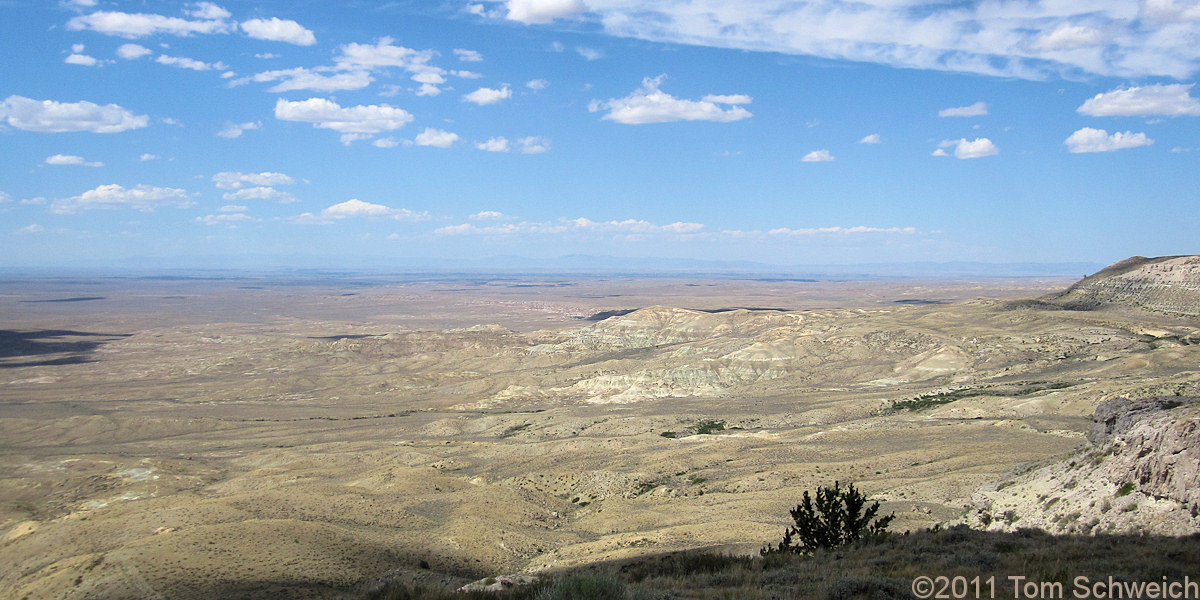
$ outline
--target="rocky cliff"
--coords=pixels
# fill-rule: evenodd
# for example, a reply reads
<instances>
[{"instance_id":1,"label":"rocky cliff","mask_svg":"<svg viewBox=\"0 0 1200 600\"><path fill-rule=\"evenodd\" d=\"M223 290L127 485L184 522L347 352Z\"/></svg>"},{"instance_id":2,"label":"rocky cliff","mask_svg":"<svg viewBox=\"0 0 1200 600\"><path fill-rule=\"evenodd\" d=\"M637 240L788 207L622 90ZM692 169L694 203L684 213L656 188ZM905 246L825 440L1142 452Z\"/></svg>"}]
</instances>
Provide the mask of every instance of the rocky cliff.
<instances>
[{"instance_id":1,"label":"rocky cliff","mask_svg":"<svg viewBox=\"0 0 1200 600\"><path fill-rule=\"evenodd\" d=\"M1200 255L1148 258L1139 256L1120 261L1084 279L1062 292L1042 297L1043 301L1072 310L1094 310L1114 306L1130 306L1180 316L1200 316Z\"/></svg>"},{"instance_id":2,"label":"rocky cliff","mask_svg":"<svg viewBox=\"0 0 1200 600\"><path fill-rule=\"evenodd\" d=\"M1098 405L1088 437L1089 445L1069 458L1016 477L976 494L976 512L967 519L972 524L994 530L1013 530L1023 527L1034 527L1057 533L1140 533L1183 536L1200 530L1200 398L1185 396L1160 396L1140 399L1115 398Z\"/></svg>"}]
</instances>

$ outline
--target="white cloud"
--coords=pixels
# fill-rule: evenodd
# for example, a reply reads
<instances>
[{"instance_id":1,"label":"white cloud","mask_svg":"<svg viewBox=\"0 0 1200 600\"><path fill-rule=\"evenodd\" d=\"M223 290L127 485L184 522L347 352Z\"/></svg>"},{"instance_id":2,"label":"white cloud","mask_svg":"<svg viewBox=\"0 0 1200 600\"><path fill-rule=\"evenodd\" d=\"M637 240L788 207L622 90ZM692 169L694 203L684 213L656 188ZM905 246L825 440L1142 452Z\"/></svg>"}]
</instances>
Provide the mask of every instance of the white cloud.
<instances>
[{"instance_id":1,"label":"white cloud","mask_svg":"<svg viewBox=\"0 0 1200 600\"><path fill-rule=\"evenodd\" d=\"M23 235L39 233L45 231L45 229L42 225L36 224L31 224L17 230L15 233Z\"/></svg>"},{"instance_id":2,"label":"white cloud","mask_svg":"<svg viewBox=\"0 0 1200 600\"><path fill-rule=\"evenodd\" d=\"M186 191L182 189L139 185L134 188L129 189L117 184L100 185L78 196L51 202L50 211L57 214L73 214L84 210L101 209L131 209L148 212L161 207L173 206L179 208L187 208L194 204Z\"/></svg>"},{"instance_id":3,"label":"white cloud","mask_svg":"<svg viewBox=\"0 0 1200 600\"><path fill-rule=\"evenodd\" d=\"M527 24L546 24L556 19L571 16L586 11L587 7L582 0L507 0L506 4L507 12L507 19L521 22Z\"/></svg>"},{"instance_id":4,"label":"white cloud","mask_svg":"<svg viewBox=\"0 0 1200 600\"><path fill-rule=\"evenodd\" d=\"M550 140L543 137L532 136L528 137L520 138L516 141L520 144L522 154L538 154L548 152L550 148Z\"/></svg>"},{"instance_id":5,"label":"white cloud","mask_svg":"<svg viewBox=\"0 0 1200 600\"><path fill-rule=\"evenodd\" d=\"M734 95L707 95L702 98L702 101L711 103L736 105L747 104L751 104L753 101L751 96L743 94L736 94Z\"/></svg>"},{"instance_id":6,"label":"white cloud","mask_svg":"<svg viewBox=\"0 0 1200 600\"><path fill-rule=\"evenodd\" d=\"M811 235L884 233L899 234L913 234L918 231L912 227L896 227L884 228L864 226L843 227L839 226L812 228L777 228L767 231L768 235L812 236Z\"/></svg>"},{"instance_id":7,"label":"white cloud","mask_svg":"<svg viewBox=\"0 0 1200 600\"><path fill-rule=\"evenodd\" d=\"M605 110L609 112L602 118L628 124L642 124L692 120L723 122L730 122L751 117L753 114L736 104L728 108L721 108L718 101L706 100L696 101L678 99L659 90L659 86L666 76L662 75L654 78L644 78L641 87L624 98L603 101L593 100L589 105L589 112ZM736 99L750 101L749 96L737 95ZM723 96L711 96L707 98L719 98Z\"/></svg>"},{"instance_id":8,"label":"white cloud","mask_svg":"<svg viewBox=\"0 0 1200 600\"><path fill-rule=\"evenodd\" d=\"M136 115L116 104L100 105L85 101L72 103L47 100L40 101L14 95L0 103L0 120L20 130L46 133L73 132L114 133L146 127L150 119L144 115Z\"/></svg>"},{"instance_id":9,"label":"white cloud","mask_svg":"<svg viewBox=\"0 0 1200 600\"><path fill-rule=\"evenodd\" d=\"M0 204L11 202L12 199L10 195L0 190Z\"/></svg>"},{"instance_id":10,"label":"white cloud","mask_svg":"<svg viewBox=\"0 0 1200 600\"><path fill-rule=\"evenodd\" d=\"M401 143L394 138L390 137L386 138L375 139L372 143L373 146L381 148L390 148L398 146Z\"/></svg>"},{"instance_id":11,"label":"white cloud","mask_svg":"<svg viewBox=\"0 0 1200 600\"><path fill-rule=\"evenodd\" d=\"M407 209L398 209L379 204L369 203L354 198L345 202L333 205L324 209L318 214L304 213L290 219L293 223L304 224L329 224L348 218L386 218L405 221L423 221L431 218L428 212L418 212Z\"/></svg>"},{"instance_id":12,"label":"white cloud","mask_svg":"<svg viewBox=\"0 0 1200 600\"><path fill-rule=\"evenodd\" d=\"M1062 23L1056 29L1039 35L1032 43L1032 49L1047 51L1074 50L1098 46L1107 42L1109 38L1102 31L1086 25L1073 25L1069 23Z\"/></svg>"},{"instance_id":13,"label":"white cloud","mask_svg":"<svg viewBox=\"0 0 1200 600\"><path fill-rule=\"evenodd\" d=\"M939 117L965 117L984 116L989 114L988 109L988 105L984 102L980 101L968 106L943 109L937 113Z\"/></svg>"},{"instance_id":14,"label":"white cloud","mask_svg":"<svg viewBox=\"0 0 1200 600\"><path fill-rule=\"evenodd\" d=\"M197 2L189 9L185 10L185 14L191 17L199 19L215 20L226 19L232 16L230 12L219 6L210 2Z\"/></svg>"},{"instance_id":15,"label":"white cloud","mask_svg":"<svg viewBox=\"0 0 1200 600\"><path fill-rule=\"evenodd\" d=\"M624 220L594 221L583 217L574 219L561 218L556 221L526 222L481 226L467 223L442 227L435 230L434 234L444 236L541 234L545 235L592 234L619 236L627 238L660 235L696 235L704 232L704 224L689 222L676 222L664 225L659 225L643 220L628 219Z\"/></svg>"},{"instance_id":16,"label":"white cloud","mask_svg":"<svg viewBox=\"0 0 1200 600\"><path fill-rule=\"evenodd\" d=\"M456 142L461 139L457 134L431 128L427 128L415 137L414 141L417 146L431 146L441 148L449 148Z\"/></svg>"},{"instance_id":17,"label":"white cloud","mask_svg":"<svg viewBox=\"0 0 1200 600\"><path fill-rule=\"evenodd\" d=\"M103 64L99 60L89 55L83 54L84 48L84 44L75 44L72 49L72 53L65 58L63 63L84 66L97 66Z\"/></svg>"},{"instance_id":18,"label":"white cloud","mask_svg":"<svg viewBox=\"0 0 1200 600\"><path fill-rule=\"evenodd\" d=\"M132 60L146 56L153 53L150 49L140 45L131 43L127 43L118 47L116 51L117 56L123 59Z\"/></svg>"},{"instance_id":19,"label":"white cloud","mask_svg":"<svg viewBox=\"0 0 1200 600\"><path fill-rule=\"evenodd\" d=\"M164 65L199 71L206 71L216 69L222 69L227 68L221 63L216 63L212 64L190 58L164 55L159 55L155 60L159 63Z\"/></svg>"},{"instance_id":20,"label":"white cloud","mask_svg":"<svg viewBox=\"0 0 1200 600\"><path fill-rule=\"evenodd\" d=\"M448 73L457 77L468 79L478 79L483 76L479 73L470 71L462 70L449 70Z\"/></svg>"},{"instance_id":21,"label":"white cloud","mask_svg":"<svg viewBox=\"0 0 1200 600\"><path fill-rule=\"evenodd\" d=\"M507 217L502 213L497 211L482 211L468 216L468 220L500 220Z\"/></svg>"},{"instance_id":22,"label":"white cloud","mask_svg":"<svg viewBox=\"0 0 1200 600\"><path fill-rule=\"evenodd\" d=\"M598 60L603 57L602 53L594 48L579 46L574 49L580 56L589 61L593 61Z\"/></svg>"},{"instance_id":23,"label":"white cloud","mask_svg":"<svg viewBox=\"0 0 1200 600\"><path fill-rule=\"evenodd\" d=\"M370 85L373 80L368 71L360 70L334 73L330 75L324 75L319 72L302 67L292 69L268 71L256 74L251 79L256 82L280 82L267 90L273 93L280 93L288 91L304 90L325 92L343 90L355 90L364 88Z\"/></svg>"},{"instance_id":24,"label":"white cloud","mask_svg":"<svg viewBox=\"0 0 1200 600\"><path fill-rule=\"evenodd\" d=\"M194 20L150 14L102 11L74 17L67 24L67 29L72 31L89 30L104 34L130 38L134 38L158 34L185 36L196 34L212 34L227 33L233 30L234 25L225 20L229 13L208 3L201 3L213 8L192 11L189 15L200 20ZM227 15L213 18L209 16L220 14Z\"/></svg>"},{"instance_id":25,"label":"white cloud","mask_svg":"<svg viewBox=\"0 0 1200 600\"><path fill-rule=\"evenodd\" d=\"M246 212L248 209L248 207L243 205L224 205L217 210L220 212Z\"/></svg>"},{"instance_id":26,"label":"white cloud","mask_svg":"<svg viewBox=\"0 0 1200 600\"><path fill-rule=\"evenodd\" d=\"M231 139L239 138L245 131L254 130L259 130L262 126L261 122L247 122L242 124L228 123L216 134L220 137Z\"/></svg>"},{"instance_id":27,"label":"white cloud","mask_svg":"<svg viewBox=\"0 0 1200 600\"><path fill-rule=\"evenodd\" d=\"M509 18L538 23L583 11L609 35L662 42L810 56L882 64L897 67L974 73L995 76L1037 79L1094 74L1134 79L1152 76L1190 79L1200 67L1200 46L1194 43L1200 32L1200 7L1192 0L1107 1L1086 3L1054 2L947 2L939 0L868 0L860 2L837 0L764 0L734 3L717 0L599 0L550 2L531 0L514 4L534 6L567 5L558 13L531 10L509 3Z\"/></svg>"},{"instance_id":28,"label":"white cloud","mask_svg":"<svg viewBox=\"0 0 1200 600\"><path fill-rule=\"evenodd\" d=\"M476 142L476 148L486 151L493 152L508 152L510 148L509 145L509 141L504 137L493 137L484 142Z\"/></svg>"},{"instance_id":29,"label":"white cloud","mask_svg":"<svg viewBox=\"0 0 1200 600\"><path fill-rule=\"evenodd\" d=\"M978 138L970 141L965 139L953 140L948 140L941 142L939 149L934 152L934 156L949 156L944 150L944 148L954 147L954 157L961 159L967 159L984 157L998 154L998 149L990 139L986 138Z\"/></svg>"},{"instance_id":30,"label":"white cloud","mask_svg":"<svg viewBox=\"0 0 1200 600\"><path fill-rule=\"evenodd\" d=\"M1064 142L1070 153L1077 153L1105 152L1151 145L1154 141L1147 137L1145 133L1134 133L1130 131L1116 132L1110 135L1106 130L1084 127L1074 132Z\"/></svg>"},{"instance_id":31,"label":"white cloud","mask_svg":"<svg viewBox=\"0 0 1200 600\"><path fill-rule=\"evenodd\" d=\"M262 200L274 201L283 204L299 202L299 200L290 193L278 190L272 187L262 186L257 187L250 187L238 189L236 191L224 193L222 198L229 201Z\"/></svg>"},{"instance_id":32,"label":"white cloud","mask_svg":"<svg viewBox=\"0 0 1200 600\"><path fill-rule=\"evenodd\" d=\"M139 156L139 162L147 162L155 160L159 158L158 156L150 153L145 153Z\"/></svg>"},{"instance_id":33,"label":"white cloud","mask_svg":"<svg viewBox=\"0 0 1200 600\"><path fill-rule=\"evenodd\" d=\"M239 213L227 214L208 215L201 217L196 217L196 221L200 222L206 225L212 226L224 224L233 227L235 223L256 220L247 214Z\"/></svg>"},{"instance_id":34,"label":"white cloud","mask_svg":"<svg viewBox=\"0 0 1200 600\"><path fill-rule=\"evenodd\" d=\"M103 162L92 162L86 161L83 157L72 155L55 154L46 158L43 164L50 165L71 165L93 167L103 167Z\"/></svg>"},{"instance_id":35,"label":"white cloud","mask_svg":"<svg viewBox=\"0 0 1200 600\"><path fill-rule=\"evenodd\" d=\"M267 19L251 19L240 23L241 30L252 38L263 40L284 42L302 46L309 46L317 43L314 33L310 30L305 28L295 21L273 18Z\"/></svg>"},{"instance_id":36,"label":"white cloud","mask_svg":"<svg viewBox=\"0 0 1200 600\"><path fill-rule=\"evenodd\" d=\"M397 130L413 120L413 116L405 110L388 105L363 105L343 107L332 101L320 98L312 98L296 102L278 99L275 108L275 117L281 120L311 123L314 127L334 130L343 133L342 142L347 143L386 131Z\"/></svg>"},{"instance_id":37,"label":"white cloud","mask_svg":"<svg viewBox=\"0 0 1200 600\"><path fill-rule=\"evenodd\" d=\"M528 88L532 90L539 91L547 88L550 84L547 80L543 79L535 79L529 81L525 84Z\"/></svg>"},{"instance_id":38,"label":"white cloud","mask_svg":"<svg viewBox=\"0 0 1200 600\"><path fill-rule=\"evenodd\" d=\"M1147 86L1123 88L1099 94L1088 100L1077 109L1078 113L1090 116L1200 116L1200 100L1190 96L1189 91L1195 84L1156 84Z\"/></svg>"},{"instance_id":39,"label":"white cloud","mask_svg":"<svg viewBox=\"0 0 1200 600\"><path fill-rule=\"evenodd\" d=\"M274 172L248 173L235 172L221 172L213 175L211 179L218 189L237 189L247 186L266 186L289 185L294 183L294 179L286 174Z\"/></svg>"},{"instance_id":40,"label":"white cloud","mask_svg":"<svg viewBox=\"0 0 1200 600\"><path fill-rule=\"evenodd\" d=\"M878 144L882 143L881 136L878 134L870 134L859 140L858 144Z\"/></svg>"},{"instance_id":41,"label":"white cloud","mask_svg":"<svg viewBox=\"0 0 1200 600\"><path fill-rule=\"evenodd\" d=\"M458 59L463 62L479 62L483 61L483 57L478 51L463 49L454 49L453 52Z\"/></svg>"},{"instance_id":42,"label":"white cloud","mask_svg":"<svg viewBox=\"0 0 1200 600\"><path fill-rule=\"evenodd\" d=\"M429 50L421 51L394 45L394 40L389 37L382 37L374 45L368 44L351 43L340 46L338 55L335 60L339 69L346 70L370 70L393 67L414 71L420 71L427 68L435 53Z\"/></svg>"},{"instance_id":43,"label":"white cloud","mask_svg":"<svg viewBox=\"0 0 1200 600\"><path fill-rule=\"evenodd\" d=\"M494 104L511 97L512 93L509 87L505 86L501 89L495 89L482 87L470 93L463 96L463 100L480 106Z\"/></svg>"},{"instance_id":44,"label":"white cloud","mask_svg":"<svg viewBox=\"0 0 1200 600\"><path fill-rule=\"evenodd\" d=\"M835 157L827 150L822 149L810 152L800 159L803 162L831 162L835 160Z\"/></svg>"}]
</instances>

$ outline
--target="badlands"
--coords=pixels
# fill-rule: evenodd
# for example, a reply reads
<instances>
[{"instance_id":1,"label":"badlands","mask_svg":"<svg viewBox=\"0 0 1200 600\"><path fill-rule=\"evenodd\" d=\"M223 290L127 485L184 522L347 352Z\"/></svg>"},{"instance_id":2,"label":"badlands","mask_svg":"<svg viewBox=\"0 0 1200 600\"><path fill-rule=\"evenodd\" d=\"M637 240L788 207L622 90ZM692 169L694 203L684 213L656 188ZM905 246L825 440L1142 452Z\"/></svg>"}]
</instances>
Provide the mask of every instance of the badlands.
<instances>
[{"instance_id":1,"label":"badlands","mask_svg":"<svg viewBox=\"0 0 1200 600\"><path fill-rule=\"evenodd\" d=\"M1042 506L1028 498L1048 489L1064 497L1051 516L1025 519L1076 533L1196 531L1195 498L1136 489L1096 462L1054 468L1093 441L1128 430L1144 437L1173 424L1119 424L1095 434L1096 407L1122 402L1168 410L1180 405L1163 397L1200 397L1200 257L1127 260L1086 279L824 280L682 276L299 275L0 279L0 596L7 598L354 598L382 580L451 589L490 575L539 572L697 548L749 555L779 538L802 492L838 481L854 483L896 516L892 531L916 530L955 520L1000 531ZM1062 481L1081 473L1090 477L1083 497ZM1118 511L1096 509L1100 497L1119 496Z\"/></svg>"}]
</instances>

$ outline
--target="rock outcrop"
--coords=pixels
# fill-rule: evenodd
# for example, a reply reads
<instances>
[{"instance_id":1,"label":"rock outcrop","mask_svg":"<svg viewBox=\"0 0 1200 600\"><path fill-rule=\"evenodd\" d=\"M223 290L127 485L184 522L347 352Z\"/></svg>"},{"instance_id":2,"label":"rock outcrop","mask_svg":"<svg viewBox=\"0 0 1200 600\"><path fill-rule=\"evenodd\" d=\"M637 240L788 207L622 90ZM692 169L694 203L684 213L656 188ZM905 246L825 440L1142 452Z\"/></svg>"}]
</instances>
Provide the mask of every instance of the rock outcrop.
<instances>
[{"instance_id":1,"label":"rock outcrop","mask_svg":"<svg viewBox=\"0 0 1200 600\"><path fill-rule=\"evenodd\" d=\"M1163 535L1189 535L1200 531L1200 397L1162 396L1132 400L1119 397L1098 405L1088 437L1090 445L1069 458L1016 477L976 494L976 512L967 519L974 525L1001 531L1029 526L1057 533L1141 533Z\"/></svg>"},{"instance_id":2,"label":"rock outcrop","mask_svg":"<svg viewBox=\"0 0 1200 600\"><path fill-rule=\"evenodd\" d=\"M1180 316L1200 316L1200 255L1148 258L1139 256L1120 261L1082 280L1064 291L1043 297L1042 301L1071 310L1095 310L1113 306L1127 306Z\"/></svg>"}]
</instances>

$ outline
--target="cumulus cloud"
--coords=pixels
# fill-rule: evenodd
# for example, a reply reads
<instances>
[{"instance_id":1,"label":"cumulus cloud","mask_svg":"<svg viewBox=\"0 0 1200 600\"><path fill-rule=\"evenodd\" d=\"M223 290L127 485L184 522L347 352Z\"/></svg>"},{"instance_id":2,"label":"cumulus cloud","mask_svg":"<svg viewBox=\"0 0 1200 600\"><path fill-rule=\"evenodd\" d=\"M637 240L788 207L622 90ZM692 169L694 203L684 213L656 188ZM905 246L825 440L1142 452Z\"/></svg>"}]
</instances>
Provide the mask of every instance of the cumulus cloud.
<instances>
[{"instance_id":1,"label":"cumulus cloud","mask_svg":"<svg viewBox=\"0 0 1200 600\"><path fill-rule=\"evenodd\" d=\"M292 20L286 20L273 17L269 19L251 19L240 23L241 30L252 38L270 41L278 41L303 46L309 46L317 43L314 33Z\"/></svg>"},{"instance_id":2,"label":"cumulus cloud","mask_svg":"<svg viewBox=\"0 0 1200 600\"><path fill-rule=\"evenodd\" d=\"M1200 116L1200 100L1190 96L1189 91L1195 84L1157 84L1145 86L1122 88L1099 94L1088 100L1077 109L1078 113L1090 116Z\"/></svg>"},{"instance_id":3,"label":"cumulus cloud","mask_svg":"<svg viewBox=\"0 0 1200 600\"><path fill-rule=\"evenodd\" d=\"M1110 135L1106 130L1084 127L1074 132L1064 142L1070 153L1081 153L1104 152L1151 145L1153 141L1144 133L1134 133L1130 131L1116 132Z\"/></svg>"},{"instance_id":4,"label":"cumulus cloud","mask_svg":"<svg viewBox=\"0 0 1200 600\"><path fill-rule=\"evenodd\" d=\"M339 69L346 70L368 70L395 67L417 72L427 69L435 53L429 50L419 51L409 48L395 45L392 37L382 37L374 44L351 43L340 46L335 60Z\"/></svg>"},{"instance_id":5,"label":"cumulus cloud","mask_svg":"<svg viewBox=\"0 0 1200 600\"><path fill-rule=\"evenodd\" d=\"M57 214L73 214L84 210L103 209L130 209L147 212L163 207L187 208L195 204L184 189L139 185L130 189L117 184L99 186L78 196L54 201L50 207L50 211Z\"/></svg>"},{"instance_id":6,"label":"cumulus cloud","mask_svg":"<svg viewBox=\"0 0 1200 600\"><path fill-rule=\"evenodd\" d=\"M83 54L85 47L83 44L74 44L72 47L72 53L63 60L67 64L72 64L82 66L97 66L103 63L90 55Z\"/></svg>"},{"instance_id":7,"label":"cumulus cloud","mask_svg":"<svg viewBox=\"0 0 1200 600\"><path fill-rule=\"evenodd\" d=\"M704 224L689 222L676 222L664 225L659 225L643 220L628 219L624 220L595 221L583 217L574 219L561 218L556 221L528 222L480 226L469 223L442 227L435 230L434 234L445 236L538 234L599 234L632 237L675 234L676 235L701 234L704 230Z\"/></svg>"},{"instance_id":8,"label":"cumulus cloud","mask_svg":"<svg viewBox=\"0 0 1200 600\"><path fill-rule=\"evenodd\" d=\"M280 203L294 203L299 201L296 197L289 193L266 186L240 188L235 191L224 193L222 197L226 200L231 201L260 200L274 201Z\"/></svg>"},{"instance_id":9,"label":"cumulus cloud","mask_svg":"<svg viewBox=\"0 0 1200 600\"><path fill-rule=\"evenodd\" d=\"M276 101L275 112L276 118L282 120L311 123L314 127L334 130L343 133L342 142L348 143L358 139L365 139L381 132L398 129L413 120L413 116L405 110L388 105L363 105L343 107L332 101L320 98L312 98L301 101L288 101L281 98Z\"/></svg>"},{"instance_id":10,"label":"cumulus cloud","mask_svg":"<svg viewBox=\"0 0 1200 600\"><path fill-rule=\"evenodd\" d=\"M457 134L441 130L431 128L427 128L415 137L414 143L419 146L429 146L441 148L449 148L456 142L461 139Z\"/></svg>"},{"instance_id":11,"label":"cumulus cloud","mask_svg":"<svg viewBox=\"0 0 1200 600\"><path fill-rule=\"evenodd\" d=\"M858 144L878 144L882 143L881 136L878 134L870 134L859 140Z\"/></svg>"},{"instance_id":12,"label":"cumulus cloud","mask_svg":"<svg viewBox=\"0 0 1200 600\"><path fill-rule=\"evenodd\" d=\"M586 11L587 7L582 0L508 0L506 4L507 12L506 18L528 24L544 24L549 23L556 19L571 16Z\"/></svg>"},{"instance_id":13,"label":"cumulus cloud","mask_svg":"<svg viewBox=\"0 0 1200 600\"><path fill-rule=\"evenodd\" d=\"M983 116L988 115L988 105L983 101L967 106L944 109L938 112L938 117L966 117Z\"/></svg>"},{"instance_id":14,"label":"cumulus cloud","mask_svg":"<svg viewBox=\"0 0 1200 600\"><path fill-rule=\"evenodd\" d=\"M94 167L103 167L103 162L92 162L86 161L83 157L72 155L55 154L46 158L43 164L50 165L68 165Z\"/></svg>"},{"instance_id":15,"label":"cumulus cloud","mask_svg":"<svg viewBox=\"0 0 1200 600\"><path fill-rule=\"evenodd\" d=\"M494 104L511 97L512 93L509 87L505 86L500 89L495 89L483 87L463 96L463 100L469 102L482 106Z\"/></svg>"},{"instance_id":16,"label":"cumulus cloud","mask_svg":"<svg viewBox=\"0 0 1200 600\"><path fill-rule=\"evenodd\" d=\"M941 142L938 149L933 153L936 156L950 156L945 150L947 148L953 148L953 156L960 159L967 159L984 157L998 154L999 150L989 138L978 138L970 141L965 139L953 140L948 140Z\"/></svg>"},{"instance_id":17,"label":"cumulus cloud","mask_svg":"<svg viewBox=\"0 0 1200 600\"><path fill-rule=\"evenodd\" d=\"M478 149L491 152L508 152L510 148L508 139L504 137L493 137L484 142L476 142L475 144Z\"/></svg>"},{"instance_id":18,"label":"cumulus cloud","mask_svg":"<svg viewBox=\"0 0 1200 600\"><path fill-rule=\"evenodd\" d=\"M589 104L589 112L608 111L603 118L626 124L643 124L682 121L703 121L728 122L749 118L753 114L740 106L751 101L746 95L726 96L705 96L710 99L698 101L678 99L660 90L659 86L667 76L661 75L654 78L643 78L642 87L623 98L602 101L594 100ZM737 99L736 103L721 102L712 99L731 97ZM722 108L720 104L728 104L730 108Z\"/></svg>"},{"instance_id":19,"label":"cumulus cloud","mask_svg":"<svg viewBox=\"0 0 1200 600\"><path fill-rule=\"evenodd\" d=\"M135 38L158 34L185 36L196 34L212 34L227 33L233 30L234 25L226 20L230 13L210 3L200 3L196 9L185 12L191 19L164 16L153 14L101 11L74 17L67 22L67 29L72 31L89 30L104 34L128 38Z\"/></svg>"},{"instance_id":20,"label":"cumulus cloud","mask_svg":"<svg viewBox=\"0 0 1200 600\"><path fill-rule=\"evenodd\" d=\"M100 105L85 101L77 102L60 102L49 100L40 101L14 95L0 103L0 119L13 127L26 131L48 133L71 132L114 133L146 127L150 117L143 115L136 115L116 104Z\"/></svg>"},{"instance_id":21,"label":"cumulus cloud","mask_svg":"<svg viewBox=\"0 0 1200 600\"><path fill-rule=\"evenodd\" d=\"M123 59L129 60L133 60L152 54L151 50L143 46L132 43L127 43L118 47L116 51L117 56Z\"/></svg>"},{"instance_id":22,"label":"cumulus cloud","mask_svg":"<svg viewBox=\"0 0 1200 600\"><path fill-rule=\"evenodd\" d=\"M240 124L228 123L222 129L217 132L217 136L229 139L235 139L240 137L245 131L261 129L262 125L261 122L248 122Z\"/></svg>"},{"instance_id":23,"label":"cumulus cloud","mask_svg":"<svg viewBox=\"0 0 1200 600\"><path fill-rule=\"evenodd\" d=\"M274 172L248 173L235 172L221 172L213 175L211 179L218 189L237 189L247 186L268 186L289 185L294 183L294 179L286 174Z\"/></svg>"},{"instance_id":24,"label":"cumulus cloud","mask_svg":"<svg viewBox=\"0 0 1200 600\"><path fill-rule=\"evenodd\" d=\"M379 204L371 203L356 199L353 199L327 207L317 214L311 213L304 213L290 219L293 223L304 224L329 224L348 218L385 218L404 221L421 221L431 219L429 213L424 211L418 212L407 209L398 209Z\"/></svg>"},{"instance_id":25,"label":"cumulus cloud","mask_svg":"<svg viewBox=\"0 0 1200 600\"><path fill-rule=\"evenodd\" d=\"M1192 77L1200 66L1200 47L1193 42L1200 33L1200 10L1193 0L1151 0L1144 2L1072 3L1054 2L945 2L937 0L875 0L864 2L767 0L735 4L718 0L667 1L639 0L587 0L587 4L568 0L509 2L509 19L540 23L585 11L609 35L662 42L821 57L882 64L897 67L974 73L995 76L1040 79L1089 73L1133 79L1147 76ZM560 6L558 13L546 10L549 6Z\"/></svg>"},{"instance_id":26,"label":"cumulus cloud","mask_svg":"<svg viewBox=\"0 0 1200 600\"><path fill-rule=\"evenodd\" d=\"M835 157L827 150L822 149L810 152L800 159L803 162L830 162L835 160Z\"/></svg>"},{"instance_id":27,"label":"cumulus cloud","mask_svg":"<svg viewBox=\"0 0 1200 600\"><path fill-rule=\"evenodd\" d=\"M454 54L461 62L479 62L483 61L483 57L478 51L463 49L453 49Z\"/></svg>"}]
</instances>

